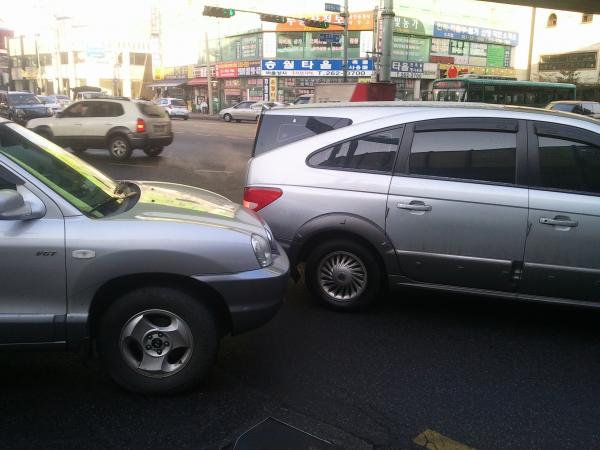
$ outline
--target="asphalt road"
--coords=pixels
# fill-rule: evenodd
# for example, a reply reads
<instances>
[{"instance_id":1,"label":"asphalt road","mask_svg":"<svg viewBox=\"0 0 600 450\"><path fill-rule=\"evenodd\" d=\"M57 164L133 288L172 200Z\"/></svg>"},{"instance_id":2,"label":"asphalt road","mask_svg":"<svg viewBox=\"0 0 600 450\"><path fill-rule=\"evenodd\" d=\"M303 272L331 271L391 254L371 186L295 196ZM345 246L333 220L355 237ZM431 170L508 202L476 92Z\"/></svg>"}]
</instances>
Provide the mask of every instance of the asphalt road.
<instances>
[{"instance_id":1,"label":"asphalt road","mask_svg":"<svg viewBox=\"0 0 600 450\"><path fill-rule=\"evenodd\" d=\"M588 311L459 296L434 295L408 291L387 295L370 313L342 314L322 309L308 295L304 285L290 282L286 303L275 319L261 329L222 341L219 359L206 386L189 394L167 398L149 398L125 392L112 383L96 363L65 353L2 353L0 447L5 448L182 448L207 449L227 447L240 433L271 415L348 449L419 449L426 445L435 450L462 449L459 444L480 449L592 449L600 447L600 313ZM175 123L176 141L160 158L150 159L141 153L123 165L111 162L106 152L91 150L84 158L118 178L165 180L205 187L239 200L255 125L192 120Z\"/></svg>"}]
</instances>

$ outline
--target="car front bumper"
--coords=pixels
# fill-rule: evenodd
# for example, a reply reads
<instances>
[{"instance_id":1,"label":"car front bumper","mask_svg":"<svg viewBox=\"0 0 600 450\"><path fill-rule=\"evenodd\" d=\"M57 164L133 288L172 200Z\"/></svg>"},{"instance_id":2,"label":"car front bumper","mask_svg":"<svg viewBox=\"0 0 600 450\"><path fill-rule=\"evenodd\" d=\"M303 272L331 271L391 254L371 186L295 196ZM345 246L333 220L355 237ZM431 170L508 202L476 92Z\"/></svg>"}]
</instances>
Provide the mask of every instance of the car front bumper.
<instances>
[{"instance_id":1,"label":"car front bumper","mask_svg":"<svg viewBox=\"0 0 600 450\"><path fill-rule=\"evenodd\" d=\"M154 146L162 146L162 147L170 145L173 141L175 133L171 132L167 135L153 136L147 134L139 133L132 133L129 135L129 139L133 148L144 148Z\"/></svg>"},{"instance_id":2,"label":"car front bumper","mask_svg":"<svg viewBox=\"0 0 600 450\"><path fill-rule=\"evenodd\" d=\"M289 261L286 254L281 247L277 245L278 254L273 254L273 263L268 267L261 269L231 274L219 275L198 275L193 278L210 286L218 292L225 302L230 313L232 325L232 334L237 334L257 328L270 320L276 313L282 305L285 291L288 283Z\"/></svg>"}]
</instances>

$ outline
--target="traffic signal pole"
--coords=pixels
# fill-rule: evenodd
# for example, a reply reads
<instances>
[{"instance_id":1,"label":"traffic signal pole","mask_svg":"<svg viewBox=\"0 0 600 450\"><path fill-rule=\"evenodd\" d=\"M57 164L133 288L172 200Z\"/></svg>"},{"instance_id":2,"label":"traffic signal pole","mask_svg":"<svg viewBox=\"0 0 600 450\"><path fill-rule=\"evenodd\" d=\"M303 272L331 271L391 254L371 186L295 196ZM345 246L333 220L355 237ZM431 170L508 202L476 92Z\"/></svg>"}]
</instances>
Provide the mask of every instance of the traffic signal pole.
<instances>
[{"instance_id":1,"label":"traffic signal pole","mask_svg":"<svg viewBox=\"0 0 600 450\"><path fill-rule=\"evenodd\" d=\"M208 32L205 32L205 46L206 60L207 80L208 112L211 117L214 114L213 101L212 85L211 70L210 57L208 41Z\"/></svg>"}]
</instances>

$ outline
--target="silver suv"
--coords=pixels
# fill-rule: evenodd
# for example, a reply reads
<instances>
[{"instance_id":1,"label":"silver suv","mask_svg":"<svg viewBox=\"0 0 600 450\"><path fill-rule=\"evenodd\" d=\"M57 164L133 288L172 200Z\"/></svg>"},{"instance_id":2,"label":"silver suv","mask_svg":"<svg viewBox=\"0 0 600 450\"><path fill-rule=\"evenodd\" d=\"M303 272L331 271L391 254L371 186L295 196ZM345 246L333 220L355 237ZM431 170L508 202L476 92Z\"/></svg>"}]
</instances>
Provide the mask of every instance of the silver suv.
<instances>
[{"instance_id":1,"label":"silver suv","mask_svg":"<svg viewBox=\"0 0 600 450\"><path fill-rule=\"evenodd\" d=\"M600 125L594 120L534 109L420 102L414 103L302 106L266 111L261 119L247 176L244 204L259 212L270 223L275 237L287 251L293 267L304 261L306 282L311 292L327 305L340 309L357 309L371 304L384 287L414 286L426 289L595 306L600 302Z\"/></svg>"},{"instance_id":2,"label":"silver suv","mask_svg":"<svg viewBox=\"0 0 600 450\"><path fill-rule=\"evenodd\" d=\"M34 119L27 122L27 127L45 138L65 147L69 147L79 154L90 148L107 148L112 158L119 161L128 159L134 149L142 149L148 156L155 157L161 154L164 148L173 142L173 134L169 118L162 107L146 101L133 101L121 97L115 98L103 97L75 102L53 117Z\"/></svg>"},{"instance_id":3,"label":"silver suv","mask_svg":"<svg viewBox=\"0 0 600 450\"><path fill-rule=\"evenodd\" d=\"M0 335L1 346L76 349L87 343L95 344L110 375L123 386L143 393L168 393L187 389L203 378L215 359L220 338L227 333L237 334L254 328L269 320L280 306L287 281L288 261L284 252L275 242L267 225L255 213L213 193L201 189L168 183L123 181L117 182L38 135L4 119L0 124Z\"/></svg>"}]
</instances>

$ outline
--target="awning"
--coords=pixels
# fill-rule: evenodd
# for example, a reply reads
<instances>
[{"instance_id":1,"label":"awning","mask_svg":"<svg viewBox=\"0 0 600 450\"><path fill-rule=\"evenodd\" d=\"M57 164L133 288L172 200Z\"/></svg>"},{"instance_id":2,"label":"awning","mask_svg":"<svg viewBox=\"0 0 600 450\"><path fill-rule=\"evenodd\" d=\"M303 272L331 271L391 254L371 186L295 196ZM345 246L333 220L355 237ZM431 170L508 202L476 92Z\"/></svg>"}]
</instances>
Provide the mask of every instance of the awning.
<instances>
[{"instance_id":1,"label":"awning","mask_svg":"<svg viewBox=\"0 0 600 450\"><path fill-rule=\"evenodd\" d=\"M180 86L186 84L186 80L165 80L161 81L158 81L146 83L145 86L151 88L164 88L175 87Z\"/></svg>"},{"instance_id":2,"label":"awning","mask_svg":"<svg viewBox=\"0 0 600 450\"><path fill-rule=\"evenodd\" d=\"M187 85L190 86L196 86L207 85L208 83L208 81L206 77L197 77L187 82Z\"/></svg>"}]
</instances>

